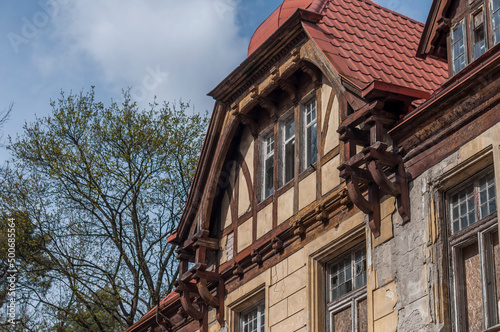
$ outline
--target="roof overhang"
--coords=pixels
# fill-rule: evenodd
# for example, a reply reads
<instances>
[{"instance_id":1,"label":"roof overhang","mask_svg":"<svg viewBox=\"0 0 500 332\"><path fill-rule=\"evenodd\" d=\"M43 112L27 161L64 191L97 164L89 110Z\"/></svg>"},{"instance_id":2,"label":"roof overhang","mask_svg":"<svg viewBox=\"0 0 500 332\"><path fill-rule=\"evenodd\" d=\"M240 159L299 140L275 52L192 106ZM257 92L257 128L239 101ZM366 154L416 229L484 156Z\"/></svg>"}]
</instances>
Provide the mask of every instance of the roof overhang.
<instances>
[{"instance_id":1,"label":"roof overhang","mask_svg":"<svg viewBox=\"0 0 500 332\"><path fill-rule=\"evenodd\" d=\"M450 27L450 20L445 17L447 11L451 3L451 0L433 0L431 7L417 51L417 57L423 58L430 56L446 60L446 45L442 45L443 37L442 35L448 31Z\"/></svg>"}]
</instances>

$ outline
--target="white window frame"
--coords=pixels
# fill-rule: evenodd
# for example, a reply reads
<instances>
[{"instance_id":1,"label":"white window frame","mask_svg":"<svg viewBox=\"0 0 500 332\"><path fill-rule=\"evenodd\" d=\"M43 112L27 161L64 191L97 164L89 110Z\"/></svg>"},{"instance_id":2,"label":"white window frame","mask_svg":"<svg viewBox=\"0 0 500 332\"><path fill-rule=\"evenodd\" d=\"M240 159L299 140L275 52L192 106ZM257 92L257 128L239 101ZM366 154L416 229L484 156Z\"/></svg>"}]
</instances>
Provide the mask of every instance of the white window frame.
<instances>
[{"instance_id":1,"label":"white window frame","mask_svg":"<svg viewBox=\"0 0 500 332\"><path fill-rule=\"evenodd\" d=\"M451 55L452 69L454 75L466 67L468 63L467 50L467 33L466 29L465 18L459 22L452 27L450 35ZM458 57L454 53L454 48L455 44L459 42L460 40L463 41L463 52ZM454 35L454 31L461 26L462 32L462 38L457 41L455 41L453 37ZM455 60L461 57L463 54L464 58L464 63L462 68L456 68L455 64Z\"/></svg>"},{"instance_id":2,"label":"white window frame","mask_svg":"<svg viewBox=\"0 0 500 332\"><path fill-rule=\"evenodd\" d=\"M295 173L295 147L296 143L295 134L295 122L294 113L293 112L284 116L280 123L279 130L280 128L280 172L279 187L282 187L288 183L293 181ZM288 165L287 162L287 145L293 145L292 152L292 158L291 163L292 173L289 179L286 178ZM293 135L287 139L286 134L287 125L291 122L293 122Z\"/></svg>"},{"instance_id":3,"label":"white window frame","mask_svg":"<svg viewBox=\"0 0 500 332\"><path fill-rule=\"evenodd\" d=\"M325 266L325 279L326 283L325 290L325 300L326 304L325 313L326 324L325 325L328 331L334 331L333 321L332 316L350 307L351 311L352 324L353 332L357 332L359 327L358 316L358 304L367 298L367 263L366 242L363 243L354 247L326 263ZM330 267L336 263L344 259L350 255L351 265L351 273L353 285L351 290L335 299L331 300L331 271ZM364 283L360 285L355 285L355 270L356 264L355 253L361 249L365 249L364 256L364 271L365 276Z\"/></svg>"},{"instance_id":4,"label":"white window frame","mask_svg":"<svg viewBox=\"0 0 500 332\"><path fill-rule=\"evenodd\" d=\"M491 23L491 29L493 37L493 44L495 45L500 42L500 0L491 0L490 3ZM494 6L494 1L498 1L499 2L499 6L495 11ZM498 22L495 21L495 14L498 13ZM497 32L498 34L498 39L497 36Z\"/></svg>"},{"instance_id":5,"label":"white window frame","mask_svg":"<svg viewBox=\"0 0 500 332\"><path fill-rule=\"evenodd\" d=\"M257 328L256 332L265 332L265 301L266 300L262 299L257 302L246 308L239 313L238 322L238 332L246 332L245 328L248 323L249 322L245 322L245 318L244 316L253 311L256 311Z\"/></svg>"},{"instance_id":6,"label":"white window frame","mask_svg":"<svg viewBox=\"0 0 500 332\"><path fill-rule=\"evenodd\" d=\"M318 152L317 129L318 131L317 122L317 114L318 114L316 97L312 97L314 98L309 98L306 102L302 104L301 110L302 144L302 153L301 172L305 170L310 166L316 164L318 159ZM316 142L316 153L314 159L310 158L312 156L311 152L312 142L307 139L308 131L312 126L316 126L316 130L314 134L314 139ZM310 105L314 105L311 109L311 113L314 112L314 119L308 120L308 110Z\"/></svg>"},{"instance_id":7,"label":"white window frame","mask_svg":"<svg viewBox=\"0 0 500 332\"><path fill-rule=\"evenodd\" d=\"M492 260L492 252L491 235L498 230L498 223L497 212L490 213L486 216L482 216L480 212L481 202L479 195L478 185L482 179L487 178L491 176L495 177L492 167L488 167L477 173L473 178L449 190L446 194L446 215L447 230L449 235L448 242L448 246L451 257L450 276L452 284L452 297L455 331L466 331L466 319L467 313L463 303L465 296L461 278L464 273L462 269L463 261L462 250L468 246L477 243L480 262L481 290L483 322L483 329L488 329L500 323L499 310L499 305L496 301L494 269L491 267L495 264ZM474 210L476 221L464 228L454 231L453 220L452 222L454 205L451 197L461 191L471 186L471 183L474 187ZM496 200L496 192L497 188L495 188L495 202Z\"/></svg>"},{"instance_id":8,"label":"white window frame","mask_svg":"<svg viewBox=\"0 0 500 332\"><path fill-rule=\"evenodd\" d=\"M261 182L262 186L261 191L261 201L263 201L269 197L273 195L274 189L274 176L271 177L270 189L270 193L267 195L268 184L270 184L266 181L270 180L266 176L266 164L268 160L272 160L273 175L275 166L274 159L274 154L275 142L274 131L269 131L262 135L260 140L261 142L260 146L261 154L260 152L261 160Z\"/></svg>"}]
</instances>

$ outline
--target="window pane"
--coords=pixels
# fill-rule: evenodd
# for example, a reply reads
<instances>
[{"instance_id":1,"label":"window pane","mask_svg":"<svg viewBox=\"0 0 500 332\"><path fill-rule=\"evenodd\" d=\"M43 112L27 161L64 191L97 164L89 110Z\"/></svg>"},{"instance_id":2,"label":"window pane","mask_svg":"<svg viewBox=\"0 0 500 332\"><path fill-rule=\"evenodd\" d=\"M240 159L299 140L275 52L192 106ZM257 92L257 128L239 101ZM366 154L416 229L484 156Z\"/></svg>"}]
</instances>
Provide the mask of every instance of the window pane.
<instances>
[{"instance_id":1,"label":"window pane","mask_svg":"<svg viewBox=\"0 0 500 332\"><path fill-rule=\"evenodd\" d=\"M338 332L352 332L352 311L350 306L342 311L339 312L333 315L332 323L333 327L333 331Z\"/></svg>"},{"instance_id":2,"label":"window pane","mask_svg":"<svg viewBox=\"0 0 500 332\"><path fill-rule=\"evenodd\" d=\"M366 274L366 253L365 249L361 249L356 252L355 257L355 287L357 288L362 286L366 284L367 277Z\"/></svg>"},{"instance_id":3,"label":"window pane","mask_svg":"<svg viewBox=\"0 0 500 332\"><path fill-rule=\"evenodd\" d=\"M499 303L500 299L500 251L499 240L498 235L499 237L498 231L491 234L492 238L491 241L493 248L493 264L495 284L495 290L496 302L494 303L496 312L498 318L498 308L497 303ZM498 324L498 319L497 322Z\"/></svg>"},{"instance_id":4,"label":"window pane","mask_svg":"<svg viewBox=\"0 0 500 332\"><path fill-rule=\"evenodd\" d=\"M494 37L494 40L495 44L499 42L500 42L500 0L492 0L492 25Z\"/></svg>"},{"instance_id":5,"label":"window pane","mask_svg":"<svg viewBox=\"0 0 500 332\"><path fill-rule=\"evenodd\" d=\"M466 61L465 51L464 30L463 31L464 26L463 21L455 27L452 32L452 51L453 69L454 73L456 73L465 67Z\"/></svg>"},{"instance_id":6,"label":"window pane","mask_svg":"<svg viewBox=\"0 0 500 332\"><path fill-rule=\"evenodd\" d=\"M468 227L476 222L475 212L474 193L474 187L472 184L467 187L463 189L458 193L451 196L452 198L450 204L450 210L452 229L453 234L454 234Z\"/></svg>"},{"instance_id":7,"label":"window pane","mask_svg":"<svg viewBox=\"0 0 500 332\"><path fill-rule=\"evenodd\" d=\"M273 192L273 182L274 168L274 164L273 157L269 157L265 162L265 198L269 197Z\"/></svg>"},{"instance_id":8,"label":"window pane","mask_svg":"<svg viewBox=\"0 0 500 332\"><path fill-rule=\"evenodd\" d=\"M490 175L486 177L479 180L479 198L480 210L481 214L480 217L483 218L495 212L496 212L496 200L495 191L494 176Z\"/></svg>"},{"instance_id":9,"label":"window pane","mask_svg":"<svg viewBox=\"0 0 500 332\"><path fill-rule=\"evenodd\" d=\"M293 138L292 141L291 141L285 145L285 175L284 182L287 183L291 180L292 180L294 176L295 154L294 156L295 150L295 142Z\"/></svg>"},{"instance_id":10,"label":"window pane","mask_svg":"<svg viewBox=\"0 0 500 332\"><path fill-rule=\"evenodd\" d=\"M366 332L368 331L368 327L367 306L367 299L361 300L363 301L358 302L358 332Z\"/></svg>"},{"instance_id":11,"label":"window pane","mask_svg":"<svg viewBox=\"0 0 500 332\"><path fill-rule=\"evenodd\" d=\"M264 304L260 304L247 311L240 314L240 324L239 331L248 332L264 332L265 322Z\"/></svg>"},{"instance_id":12,"label":"window pane","mask_svg":"<svg viewBox=\"0 0 500 332\"><path fill-rule=\"evenodd\" d=\"M477 242L462 249L463 267L463 274L459 283L459 289L464 292L464 303L459 303L459 308L463 308L465 312L465 320L464 325L467 326L469 332L482 331L483 327L482 299L481 290L480 260Z\"/></svg>"},{"instance_id":13,"label":"window pane","mask_svg":"<svg viewBox=\"0 0 500 332\"><path fill-rule=\"evenodd\" d=\"M287 141L295 135L295 130L294 121L292 120L285 124L284 128L285 132L285 140Z\"/></svg>"},{"instance_id":14,"label":"window pane","mask_svg":"<svg viewBox=\"0 0 500 332\"><path fill-rule=\"evenodd\" d=\"M307 150L308 154L307 159L307 163L306 167L315 163L316 163L317 159L317 128L316 123L315 123L308 128L307 129Z\"/></svg>"}]
</instances>

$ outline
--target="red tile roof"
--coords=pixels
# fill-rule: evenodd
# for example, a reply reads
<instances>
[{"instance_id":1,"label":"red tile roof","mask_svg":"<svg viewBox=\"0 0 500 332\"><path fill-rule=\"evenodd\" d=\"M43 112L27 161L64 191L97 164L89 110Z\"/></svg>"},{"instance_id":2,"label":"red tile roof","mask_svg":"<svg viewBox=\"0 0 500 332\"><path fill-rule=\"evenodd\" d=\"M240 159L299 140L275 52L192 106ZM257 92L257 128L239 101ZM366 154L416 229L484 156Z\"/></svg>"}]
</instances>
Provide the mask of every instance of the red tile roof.
<instances>
[{"instance_id":1,"label":"red tile roof","mask_svg":"<svg viewBox=\"0 0 500 332\"><path fill-rule=\"evenodd\" d=\"M448 77L447 63L430 58L424 60L416 57L416 53L424 25L405 16L387 9L369 0L325 0L319 13L324 16L319 23L303 22L306 31L327 57L332 65L342 77L359 89L367 91L372 87L383 84L391 86L394 93L399 88L406 89L405 94L411 94L410 90L420 91L431 95ZM319 6L308 6L313 2L304 0L286 1L256 30L249 47L249 55L282 24L285 18L290 17L292 8L310 8ZM413 93L414 96L424 96Z\"/></svg>"},{"instance_id":2,"label":"red tile roof","mask_svg":"<svg viewBox=\"0 0 500 332\"><path fill-rule=\"evenodd\" d=\"M248 56L256 49L278 29L298 8L307 9L314 0L284 0L282 4L257 28L250 41L248 49Z\"/></svg>"}]
</instances>

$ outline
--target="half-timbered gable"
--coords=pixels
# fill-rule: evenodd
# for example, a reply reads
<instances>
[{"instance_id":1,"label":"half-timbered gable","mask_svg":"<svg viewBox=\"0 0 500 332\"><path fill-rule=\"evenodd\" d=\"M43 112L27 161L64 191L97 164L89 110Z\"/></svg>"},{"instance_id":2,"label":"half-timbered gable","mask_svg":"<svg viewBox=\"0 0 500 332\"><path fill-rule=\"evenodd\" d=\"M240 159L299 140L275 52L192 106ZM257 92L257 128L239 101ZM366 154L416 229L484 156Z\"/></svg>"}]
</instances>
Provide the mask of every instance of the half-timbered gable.
<instances>
[{"instance_id":1,"label":"half-timbered gable","mask_svg":"<svg viewBox=\"0 0 500 332\"><path fill-rule=\"evenodd\" d=\"M495 39L500 12L497 0L471 1L434 0L426 26L368 0L287 0L257 29L249 44L248 57L210 93L216 102L185 210L176 232L168 240L177 247L180 269L177 289L137 324L133 331L318 331L466 331L495 330L500 323L500 287L497 204L500 175L499 46Z\"/></svg>"}]
</instances>

